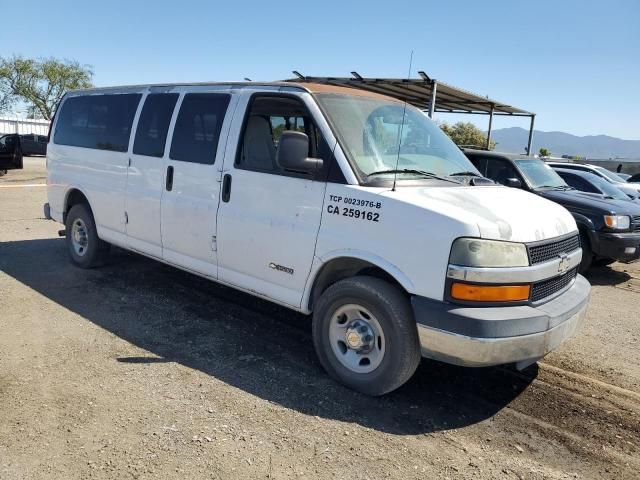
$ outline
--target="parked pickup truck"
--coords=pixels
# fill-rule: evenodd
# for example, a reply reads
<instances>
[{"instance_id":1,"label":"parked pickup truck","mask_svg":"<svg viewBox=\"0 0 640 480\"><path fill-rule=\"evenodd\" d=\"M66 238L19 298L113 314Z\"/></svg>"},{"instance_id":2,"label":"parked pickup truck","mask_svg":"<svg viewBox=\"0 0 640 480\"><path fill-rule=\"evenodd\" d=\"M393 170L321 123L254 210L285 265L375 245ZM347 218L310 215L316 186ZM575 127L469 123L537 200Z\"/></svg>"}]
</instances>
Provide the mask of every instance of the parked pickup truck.
<instances>
[{"instance_id":1,"label":"parked pickup truck","mask_svg":"<svg viewBox=\"0 0 640 480\"><path fill-rule=\"evenodd\" d=\"M522 367L536 361L574 334L584 316L590 293L589 282L576 272L581 256L577 224L567 210L541 197L487 182L462 181L479 173L450 139L423 112L396 99L355 89L308 83L259 83L255 82L132 86L70 91L57 110L48 151L48 200L44 214L64 224L68 253L73 264L88 269L104 262L111 243L312 316L312 338L320 363L332 377L360 392L379 396L404 384L417 368L421 355L461 365L484 366L515 363Z\"/></svg>"},{"instance_id":2,"label":"parked pickup truck","mask_svg":"<svg viewBox=\"0 0 640 480\"><path fill-rule=\"evenodd\" d=\"M549 165L539 159L503 153L466 149L464 152L481 174L499 183L531 192L562 205L571 212L579 228L583 253L579 271L584 272L596 261L600 264L607 264L617 261L630 262L640 258L640 205L630 199L616 199L606 195L582 192L570 187Z\"/></svg>"},{"instance_id":3,"label":"parked pickup truck","mask_svg":"<svg viewBox=\"0 0 640 480\"><path fill-rule=\"evenodd\" d=\"M20 136L16 134L7 134L0 136L0 174L6 174L8 170L19 169L23 169L23 159Z\"/></svg>"},{"instance_id":4,"label":"parked pickup truck","mask_svg":"<svg viewBox=\"0 0 640 480\"><path fill-rule=\"evenodd\" d=\"M46 154L47 140L47 136L43 135L31 134L26 135L21 135L22 151L24 156L36 156L34 155L45 156Z\"/></svg>"}]
</instances>

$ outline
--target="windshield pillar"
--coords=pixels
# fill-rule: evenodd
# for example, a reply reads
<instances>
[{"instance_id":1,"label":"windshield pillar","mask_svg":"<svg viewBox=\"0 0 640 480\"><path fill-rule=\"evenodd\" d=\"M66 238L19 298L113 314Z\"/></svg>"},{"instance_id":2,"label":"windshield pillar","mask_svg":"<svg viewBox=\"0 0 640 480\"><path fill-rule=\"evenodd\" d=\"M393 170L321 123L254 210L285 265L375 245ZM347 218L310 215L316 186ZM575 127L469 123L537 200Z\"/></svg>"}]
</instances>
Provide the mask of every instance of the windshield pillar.
<instances>
[{"instance_id":1,"label":"windshield pillar","mask_svg":"<svg viewBox=\"0 0 640 480\"><path fill-rule=\"evenodd\" d=\"M489 117L489 122L487 134L486 147L487 150L490 150L491 137L492 129L493 117L494 115L495 105L491 103L491 107Z\"/></svg>"},{"instance_id":2,"label":"windshield pillar","mask_svg":"<svg viewBox=\"0 0 640 480\"><path fill-rule=\"evenodd\" d=\"M434 78L431 82L431 95L429 105L428 114L429 118L433 119L435 111L436 100L437 90L437 82Z\"/></svg>"},{"instance_id":3,"label":"windshield pillar","mask_svg":"<svg viewBox=\"0 0 640 480\"><path fill-rule=\"evenodd\" d=\"M532 142L533 136L535 118L535 114L532 114L531 117L530 127L528 140L527 151L527 155L531 155Z\"/></svg>"}]
</instances>

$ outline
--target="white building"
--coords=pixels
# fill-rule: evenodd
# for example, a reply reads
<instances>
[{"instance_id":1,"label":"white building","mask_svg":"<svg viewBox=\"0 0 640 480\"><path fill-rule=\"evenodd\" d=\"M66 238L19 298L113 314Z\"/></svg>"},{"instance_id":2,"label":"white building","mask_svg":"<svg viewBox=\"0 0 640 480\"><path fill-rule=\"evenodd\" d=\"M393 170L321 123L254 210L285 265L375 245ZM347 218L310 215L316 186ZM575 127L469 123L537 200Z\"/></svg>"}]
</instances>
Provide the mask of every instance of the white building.
<instances>
[{"instance_id":1,"label":"white building","mask_svg":"<svg viewBox=\"0 0 640 480\"><path fill-rule=\"evenodd\" d=\"M0 116L0 134L16 133L23 134L28 134L47 135L48 133L50 123L48 120L36 119L27 119L14 116Z\"/></svg>"}]
</instances>

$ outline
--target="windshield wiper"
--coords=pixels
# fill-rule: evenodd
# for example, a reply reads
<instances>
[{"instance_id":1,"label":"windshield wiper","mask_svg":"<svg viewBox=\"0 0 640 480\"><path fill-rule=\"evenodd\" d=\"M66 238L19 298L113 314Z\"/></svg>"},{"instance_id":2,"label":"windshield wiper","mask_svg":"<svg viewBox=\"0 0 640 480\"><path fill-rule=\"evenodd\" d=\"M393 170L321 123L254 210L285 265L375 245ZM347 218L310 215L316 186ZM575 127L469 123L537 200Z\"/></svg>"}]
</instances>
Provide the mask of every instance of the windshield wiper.
<instances>
[{"instance_id":1,"label":"windshield wiper","mask_svg":"<svg viewBox=\"0 0 640 480\"><path fill-rule=\"evenodd\" d=\"M375 175L388 174L393 174L402 173L419 175L423 177L432 178L455 183L459 183L458 181L445 177L437 175L435 173L422 170L412 169L391 169L387 170L384 170L373 172L367 175L368 178Z\"/></svg>"},{"instance_id":2,"label":"windshield wiper","mask_svg":"<svg viewBox=\"0 0 640 480\"><path fill-rule=\"evenodd\" d=\"M470 171L461 171L463 172L458 172L447 175L449 176L469 176L482 177L478 173Z\"/></svg>"},{"instance_id":3,"label":"windshield wiper","mask_svg":"<svg viewBox=\"0 0 640 480\"><path fill-rule=\"evenodd\" d=\"M568 190L573 190L574 188L567 185L541 185L535 188L538 189L543 189L563 190L561 191Z\"/></svg>"}]
</instances>

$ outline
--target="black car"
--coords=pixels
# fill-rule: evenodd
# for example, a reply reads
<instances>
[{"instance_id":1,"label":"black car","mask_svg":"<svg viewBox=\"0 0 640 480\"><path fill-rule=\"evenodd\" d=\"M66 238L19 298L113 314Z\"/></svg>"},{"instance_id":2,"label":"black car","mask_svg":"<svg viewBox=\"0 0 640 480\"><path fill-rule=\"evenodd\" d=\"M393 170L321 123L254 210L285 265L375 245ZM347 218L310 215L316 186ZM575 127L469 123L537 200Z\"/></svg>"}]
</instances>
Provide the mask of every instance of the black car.
<instances>
[{"instance_id":1,"label":"black car","mask_svg":"<svg viewBox=\"0 0 640 480\"><path fill-rule=\"evenodd\" d=\"M606 199L610 199L639 202L639 200L633 200L627 195L613 184L608 182L602 178L590 172L552 167L568 185L579 191L596 194L604 195Z\"/></svg>"},{"instance_id":2,"label":"black car","mask_svg":"<svg viewBox=\"0 0 640 480\"><path fill-rule=\"evenodd\" d=\"M32 134L27 135L21 135L22 148L22 152L24 156L42 155L42 156L46 155L47 143L47 136Z\"/></svg>"},{"instance_id":3,"label":"black car","mask_svg":"<svg viewBox=\"0 0 640 480\"><path fill-rule=\"evenodd\" d=\"M633 201L610 199L604 195L581 192L571 187L548 165L539 159L511 154L465 149L464 152L481 174L497 182L510 187L521 188L562 205L572 213L580 231L583 254L580 270L584 273L596 259L600 264L608 264L617 261L630 262L640 258L640 205Z\"/></svg>"},{"instance_id":4,"label":"black car","mask_svg":"<svg viewBox=\"0 0 640 480\"><path fill-rule=\"evenodd\" d=\"M23 169L23 159L20 136L16 134L7 134L0 136L0 174L5 174L7 170L18 169Z\"/></svg>"}]
</instances>

